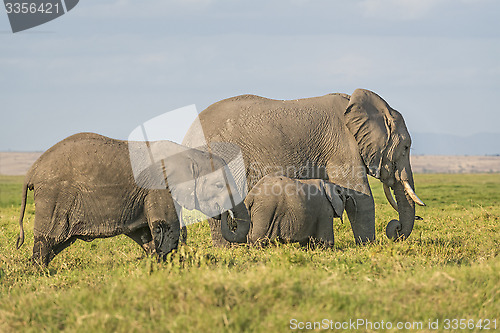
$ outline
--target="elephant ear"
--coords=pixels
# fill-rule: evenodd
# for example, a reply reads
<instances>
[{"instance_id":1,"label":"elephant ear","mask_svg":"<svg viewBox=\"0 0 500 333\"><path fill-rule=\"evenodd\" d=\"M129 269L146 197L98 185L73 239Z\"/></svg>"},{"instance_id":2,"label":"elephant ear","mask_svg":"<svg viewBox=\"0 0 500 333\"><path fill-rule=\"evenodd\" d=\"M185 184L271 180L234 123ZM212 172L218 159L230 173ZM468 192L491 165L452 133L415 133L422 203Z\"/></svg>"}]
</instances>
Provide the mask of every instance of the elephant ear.
<instances>
[{"instance_id":1,"label":"elephant ear","mask_svg":"<svg viewBox=\"0 0 500 333\"><path fill-rule=\"evenodd\" d=\"M198 167L196 163L189 155L189 151L185 151L168 157L164 161L164 169L168 187L174 200L181 206L189 210L199 209L198 201L196 195L196 180L198 176Z\"/></svg>"},{"instance_id":2,"label":"elephant ear","mask_svg":"<svg viewBox=\"0 0 500 333\"><path fill-rule=\"evenodd\" d=\"M370 91L357 88L351 96L350 101L345 112L345 124L356 140L360 151L361 156L372 177L380 178L380 172L382 161L382 156L387 147L391 134L395 128L394 112L388 104L378 95Z\"/></svg>"},{"instance_id":3,"label":"elephant ear","mask_svg":"<svg viewBox=\"0 0 500 333\"><path fill-rule=\"evenodd\" d=\"M345 206L345 204L342 199L340 187L336 185L322 180L321 185L322 189L330 203L336 215L335 217L340 217L342 221L342 218Z\"/></svg>"}]
</instances>

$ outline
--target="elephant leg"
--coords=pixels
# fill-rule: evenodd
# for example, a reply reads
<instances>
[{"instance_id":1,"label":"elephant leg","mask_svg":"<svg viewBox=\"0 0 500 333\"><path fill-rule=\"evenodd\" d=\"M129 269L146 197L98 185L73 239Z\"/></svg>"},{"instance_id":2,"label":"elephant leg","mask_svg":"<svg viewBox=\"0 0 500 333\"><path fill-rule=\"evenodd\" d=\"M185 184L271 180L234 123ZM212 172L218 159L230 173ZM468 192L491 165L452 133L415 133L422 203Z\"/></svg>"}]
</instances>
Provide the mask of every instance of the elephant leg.
<instances>
[{"instance_id":1,"label":"elephant leg","mask_svg":"<svg viewBox=\"0 0 500 333\"><path fill-rule=\"evenodd\" d=\"M180 224L177 218L169 221L161 220L150 221L150 227L152 231L152 238L156 251L159 260L165 259L165 256L173 250L177 248L178 246L180 235Z\"/></svg>"},{"instance_id":2,"label":"elephant leg","mask_svg":"<svg viewBox=\"0 0 500 333\"><path fill-rule=\"evenodd\" d=\"M210 228L213 246L218 247L229 247L231 243L226 240L222 235L221 230L221 220L218 220L213 218L209 218L208 220Z\"/></svg>"},{"instance_id":3,"label":"elephant leg","mask_svg":"<svg viewBox=\"0 0 500 333\"><path fill-rule=\"evenodd\" d=\"M310 236L307 240L300 241L299 243L301 247L304 247L310 250L313 250L319 247L319 248L324 247L332 247L331 242L329 243L323 241L315 237Z\"/></svg>"},{"instance_id":4,"label":"elephant leg","mask_svg":"<svg viewBox=\"0 0 500 333\"><path fill-rule=\"evenodd\" d=\"M58 204L53 200L35 200L36 214L34 224L34 240L33 253L31 258L31 262L40 266L47 267L52 259L60 252L75 241L75 238L69 236L67 207L64 203ZM43 196L53 195L53 192L37 194ZM58 242L59 239L66 239L66 241Z\"/></svg>"},{"instance_id":5,"label":"elephant leg","mask_svg":"<svg viewBox=\"0 0 500 333\"><path fill-rule=\"evenodd\" d=\"M184 216L183 215L182 207L181 207L176 203L174 201L174 204L176 211L178 214L179 220L182 226L180 232L180 240L179 240L181 244L186 244L187 242L187 228L183 220Z\"/></svg>"},{"instance_id":6,"label":"elephant leg","mask_svg":"<svg viewBox=\"0 0 500 333\"><path fill-rule=\"evenodd\" d=\"M187 244L187 228L188 227L184 226L181 228L180 235L180 240L181 244Z\"/></svg>"},{"instance_id":7,"label":"elephant leg","mask_svg":"<svg viewBox=\"0 0 500 333\"><path fill-rule=\"evenodd\" d=\"M349 196L345 207L351 226L355 240L357 244L364 244L375 240L375 210L374 201L372 195L368 195L360 192L352 192Z\"/></svg>"},{"instance_id":8,"label":"elephant leg","mask_svg":"<svg viewBox=\"0 0 500 333\"><path fill-rule=\"evenodd\" d=\"M299 242L299 244L303 247L307 247L308 249L325 248L333 248L334 244L335 243L331 240L333 239L327 240L325 238L313 237L309 237L308 240Z\"/></svg>"},{"instance_id":9,"label":"elephant leg","mask_svg":"<svg viewBox=\"0 0 500 333\"><path fill-rule=\"evenodd\" d=\"M316 235L315 240L324 246L324 247L331 248L334 246L334 237L333 224L332 217L330 216L324 216L326 217L320 219L320 221L318 221L317 231Z\"/></svg>"},{"instance_id":10,"label":"elephant leg","mask_svg":"<svg viewBox=\"0 0 500 333\"><path fill-rule=\"evenodd\" d=\"M155 246L149 226L145 226L145 227L138 229L137 229L125 235L129 237L142 247L148 256L155 254Z\"/></svg>"},{"instance_id":11,"label":"elephant leg","mask_svg":"<svg viewBox=\"0 0 500 333\"><path fill-rule=\"evenodd\" d=\"M37 264L43 267L47 266L53 257L49 254L52 252L52 248L54 244L53 240L47 237L41 236L36 236L35 234L34 240L33 253L31 259L32 264Z\"/></svg>"},{"instance_id":12,"label":"elephant leg","mask_svg":"<svg viewBox=\"0 0 500 333\"><path fill-rule=\"evenodd\" d=\"M177 248L180 235L180 223L172 197L169 191L163 190L153 190L145 197L145 214L151 233L158 259L164 259L165 256L173 250Z\"/></svg>"},{"instance_id":13,"label":"elephant leg","mask_svg":"<svg viewBox=\"0 0 500 333\"><path fill-rule=\"evenodd\" d=\"M333 183L341 187L343 192L346 196L345 210L348 216L355 240L356 244L363 244L375 240L375 207L372 193L369 184L366 172L366 168L361 160L350 167L332 165L328 167L328 180Z\"/></svg>"},{"instance_id":14,"label":"elephant leg","mask_svg":"<svg viewBox=\"0 0 500 333\"><path fill-rule=\"evenodd\" d=\"M49 237L39 236L35 236L35 240L33 250L33 254L31 259L31 263L39 265L43 267L47 267L54 257L76 241L76 237L72 237L61 243L56 243L53 239Z\"/></svg>"}]
</instances>

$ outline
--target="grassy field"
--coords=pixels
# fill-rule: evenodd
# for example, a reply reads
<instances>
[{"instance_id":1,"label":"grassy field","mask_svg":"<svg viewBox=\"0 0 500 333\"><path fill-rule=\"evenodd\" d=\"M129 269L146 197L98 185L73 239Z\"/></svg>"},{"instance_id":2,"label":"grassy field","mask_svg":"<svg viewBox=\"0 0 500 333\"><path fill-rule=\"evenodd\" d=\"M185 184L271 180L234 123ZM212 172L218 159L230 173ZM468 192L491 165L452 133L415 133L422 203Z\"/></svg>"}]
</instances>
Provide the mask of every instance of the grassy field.
<instances>
[{"instance_id":1,"label":"grassy field","mask_svg":"<svg viewBox=\"0 0 500 333\"><path fill-rule=\"evenodd\" d=\"M382 187L378 181L371 182L376 201L377 243L359 248L355 245L348 222L333 221L337 246L332 250L307 250L294 245L276 245L261 249L243 246L227 249L212 248L207 223L199 223L189 227L188 243L170 256L168 262L159 264L153 259L145 257L137 244L123 236L86 243L80 240L57 256L47 270L40 270L27 264L33 244L34 207L31 194L25 219L26 241L21 250L14 250L17 236L22 177L0 176L0 332L24 331L149 332L155 330L163 332L279 332L312 328L339 331L399 331L440 332L466 327L467 332L500 330L500 175L416 175L417 193L429 206L416 209L424 221L418 221L409 240L400 244L386 240L384 230L387 222L397 216L383 196Z\"/></svg>"}]
</instances>

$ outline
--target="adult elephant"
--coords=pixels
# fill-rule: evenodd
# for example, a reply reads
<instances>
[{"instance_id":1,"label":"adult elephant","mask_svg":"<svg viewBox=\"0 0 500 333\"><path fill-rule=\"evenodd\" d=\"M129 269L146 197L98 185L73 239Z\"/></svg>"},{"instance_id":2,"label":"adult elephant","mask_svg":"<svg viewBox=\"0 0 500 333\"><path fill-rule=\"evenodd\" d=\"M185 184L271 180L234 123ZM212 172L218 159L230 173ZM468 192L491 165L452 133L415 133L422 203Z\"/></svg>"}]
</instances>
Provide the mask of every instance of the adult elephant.
<instances>
[{"instance_id":1,"label":"adult elephant","mask_svg":"<svg viewBox=\"0 0 500 333\"><path fill-rule=\"evenodd\" d=\"M391 220L386 229L387 237L395 239L406 239L412 231L415 218L415 202L424 205L414 192L414 184L410 162L411 139L402 116L376 93L358 88L351 96L344 94L329 94L324 96L294 100L274 100L252 95L243 95L223 100L212 105L199 114L199 120L192 125L184 139L184 144L195 146L200 142L200 135L210 145L220 142L228 142L240 148L246 170L233 170L233 174L244 174L239 180L241 190L245 181L250 190L265 174L282 174L291 178L322 178L345 188L348 198L345 206L357 244L375 240L375 207L367 175L377 178L383 183L388 200L399 213L399 220ZM213 242L217 245L228 244L221 236L220 221L211 219L210 223ZM242 242L248 232L246 215L235 231ZM397 204L390 194L389 187L394 190ZM224 156L222 150L216 153Z\"/></svg>"}]
</instances>

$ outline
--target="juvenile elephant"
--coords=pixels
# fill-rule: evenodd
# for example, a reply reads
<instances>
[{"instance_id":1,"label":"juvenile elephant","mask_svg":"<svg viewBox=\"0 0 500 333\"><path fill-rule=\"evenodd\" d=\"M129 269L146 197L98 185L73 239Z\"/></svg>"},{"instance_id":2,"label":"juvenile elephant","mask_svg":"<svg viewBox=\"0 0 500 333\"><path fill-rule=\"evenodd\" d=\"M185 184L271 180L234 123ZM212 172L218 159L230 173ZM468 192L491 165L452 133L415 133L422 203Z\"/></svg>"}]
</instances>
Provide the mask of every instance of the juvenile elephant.
<instances>
[{"instance_id":1,"label":"juvenile elephant","mask_svg":"<svg viewBox=\"0 0 500 333\"><path fill-rule=\"evenodd\" d=\"M340 187L328 182L318 179L303 180L293 179L283 176L268 176L262 178L250 191L244 201L249 213L251 225L247 238L248 243L255 243L275 239L287 242L299 242L304 245L313 240L330 247L334 245L333 218L341 218L344 210L345 198ZM228 242L237 242L241 240L235 232L230 229L227 223L228 211L222 214L221 226L222 234Z\"/></svg>"},{"instance_id":2,"label":"juvenile elephant","mask_svg":"<svg viewBox=\"0 0 500 333\"><path fill-rule=\"evenodd\" d=\"M16 244L18 249L24 242L23 220L28 189L34 191L35 208L33 261L46 266L60 252L78 239L87 241L124 234L133 239L149 254L156 252L160 258L178 246L180 226L177 212L181 206L191 209L198 209L210 216L215 216L232 207L230 188L231 177L224 172L224 161L206 152L188 148L168 141L162 141L142 143L117 140L92 133L81 133L69 137L50 148L35 162L25 177L20 218L20 234ZM150 153L151 161L134 161L130 147L134 145L145 148ZM166 150L165 158L155 161L153 157ZM147 167L137 168L142 163Z\"/></svg>"},{"instance_id":3,"label":"juvenile elephant","mask_svg":"<svg viewBox=\"0 0 500 333\"><path fill-rule=\"evenodd\" d=\"M194 122L184 138L183 144L195 147L202 133L204 141L211 145L222 142L230 143L240 148L245 170L232 170L240 190L247 186L249 190L266 174L280 174L293 178L327 180L342 187L349 196L345 209L350 221L355 241L359 244L375 240L375 206L367 175L375 177L383 183L387 197L399 214L399 219L390 221L386 229L387 237L394 239L407 239L413 230L415 218L415 204L425 205L416 195L410 160L411 139L402 115L375 93L364 89L356 89L352 95L336 93L318 97L290 100L275 100L252 95L245 95L229 98L213 104L199 114L199 119ZM222 237L219 220L209 219L214 245L228 244ZM238 233L244 241L246 228L244 224ZM222 152L218 150L217 155L226 158ZM391 188L397 200L392 199Z\"/></svg>"}]
</instances>

